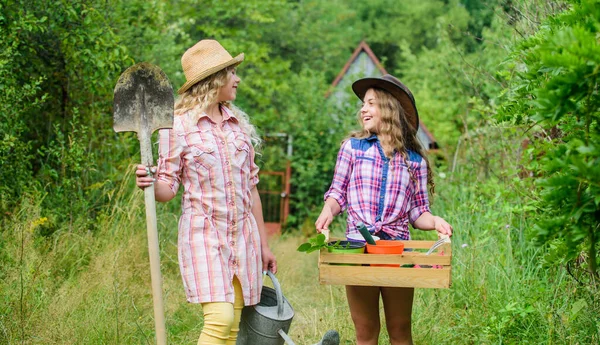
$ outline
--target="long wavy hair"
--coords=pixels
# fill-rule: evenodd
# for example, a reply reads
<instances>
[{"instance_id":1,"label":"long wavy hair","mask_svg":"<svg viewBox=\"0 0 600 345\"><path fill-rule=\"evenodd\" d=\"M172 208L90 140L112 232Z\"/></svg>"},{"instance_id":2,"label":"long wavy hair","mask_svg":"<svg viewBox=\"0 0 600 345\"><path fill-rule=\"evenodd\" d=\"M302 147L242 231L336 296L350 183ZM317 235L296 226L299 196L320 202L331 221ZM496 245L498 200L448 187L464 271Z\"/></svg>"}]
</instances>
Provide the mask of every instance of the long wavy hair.
<instances>
[{"instance_id":1,"label":"long wavy hair","mask_svg":"<svg viewBox=\"0 0 600 345\"><path fill-rule=\"evenodd\" d=\"M175 116L180 116L188 113L190 124L196 124L200 117L207 109L212 104L216 102L219 90L223 86L227 83L230 72L237 66L231 66L209 76L195 84L178 97L175 102L174 111ZM254 125L250 121L249 116L239 108L235 106L232 102L227 101L219 103L231 110L238 120L241 130L250 137L253 146L260 147L261 139Z\"/></svg>"},{"instance_id":2,"label":"long wavy hair","mask_svg":"<svg viewBox=\"0 0 600 345\"><path fill-rule=\"evenodd\" d=\"M408 161L408 149L417 153L427 162L427 181L430 195L433 196L435 191L435 185L431 168L425 150L417 138L417 133L413 126L409 124L402 106L400 102L388 92L377 88L373 88L381 117L381 122L377 135L386 157L392 158L395 151L399 153L403 158L409 168L409 172L412 180L418 183ZM357 120L361 129L350 133L344 141L350 138L367 138L374 134L367 130L363 127L360 109L357 114Z\"/></svg>"}]
</instances>

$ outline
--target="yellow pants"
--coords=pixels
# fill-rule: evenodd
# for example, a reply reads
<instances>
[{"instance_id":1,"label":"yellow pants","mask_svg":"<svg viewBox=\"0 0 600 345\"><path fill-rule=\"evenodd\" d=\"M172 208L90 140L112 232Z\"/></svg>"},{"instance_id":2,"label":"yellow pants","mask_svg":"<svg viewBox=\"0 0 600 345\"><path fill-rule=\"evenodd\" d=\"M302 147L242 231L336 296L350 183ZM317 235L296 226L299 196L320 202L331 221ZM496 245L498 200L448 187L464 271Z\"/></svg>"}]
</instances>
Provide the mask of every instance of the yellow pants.
<instances>
[{"instance_id":1,"label":"yellow pants","mask_svg":"<svg viewBox=\"0 0 600 345\"><path fill-rule=\"evenodd\" d=\"M204 326L198 341L198 345L235 345L237 338L242 310L244 306L243 294L240 282L237 277L234 277L233 283L235 295L235 299L234 304L223 302L202 303L202 307L204 315Z\"/></svg>"}]
</instances>

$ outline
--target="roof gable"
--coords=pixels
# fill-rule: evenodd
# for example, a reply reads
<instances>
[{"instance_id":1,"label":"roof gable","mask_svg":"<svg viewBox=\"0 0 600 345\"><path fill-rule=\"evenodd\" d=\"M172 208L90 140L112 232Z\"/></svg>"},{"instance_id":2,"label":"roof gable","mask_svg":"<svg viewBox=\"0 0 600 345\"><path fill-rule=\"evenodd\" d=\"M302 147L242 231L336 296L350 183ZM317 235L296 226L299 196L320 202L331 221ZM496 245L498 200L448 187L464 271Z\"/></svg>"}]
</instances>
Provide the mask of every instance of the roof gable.
<instances>
[{"instance_id":1,"label":"roof gable","mask_svg":"<svg viewBox=\"0 0 600 345\"><path fill-rule=\"evenodd\" d=\"M361 41L352 54L349 60L348 60L331 85L330 90L332 90L339 84L343 77L347 74L350 69L351 65L356 62L357 57L359 56L361 52L364 52L373 63L382 75L388 74L388 73L380 62L379 60L365 41ZM328 97L329 93L325 96Z\"/></svg>"}]
</instances>

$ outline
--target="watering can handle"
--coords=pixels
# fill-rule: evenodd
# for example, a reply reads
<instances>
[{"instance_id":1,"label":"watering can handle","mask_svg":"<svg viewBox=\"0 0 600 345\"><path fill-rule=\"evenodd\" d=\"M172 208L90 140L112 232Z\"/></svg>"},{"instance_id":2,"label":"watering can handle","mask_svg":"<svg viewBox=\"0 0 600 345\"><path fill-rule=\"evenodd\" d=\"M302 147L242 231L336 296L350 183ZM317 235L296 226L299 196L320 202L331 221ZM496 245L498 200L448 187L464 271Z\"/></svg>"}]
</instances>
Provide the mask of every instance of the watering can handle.
<instances>
[{"instance_id":1,"label":"watering can handle","mask_svg":"<svg viewBox=\"0 0 600 345\"><path fill-rule=\"evenodd\" d=\"M278 316L280 317L282 316L284 311L283 294L281 290L281 287L277 279L273 273L267 270L267 274L272 281L276 292L278 309Z\"/></svg>"}]
</instances>

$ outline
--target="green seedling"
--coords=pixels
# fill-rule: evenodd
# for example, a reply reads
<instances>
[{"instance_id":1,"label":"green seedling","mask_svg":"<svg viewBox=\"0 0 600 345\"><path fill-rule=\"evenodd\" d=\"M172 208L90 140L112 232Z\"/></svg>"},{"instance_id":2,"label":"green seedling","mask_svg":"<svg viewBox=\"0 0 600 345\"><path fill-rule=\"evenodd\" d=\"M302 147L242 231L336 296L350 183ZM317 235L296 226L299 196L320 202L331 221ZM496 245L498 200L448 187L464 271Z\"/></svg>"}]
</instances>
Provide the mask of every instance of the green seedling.
<instances>
[{"instance_id":1,"label":"green seedling","mask_svg":"<svg viewBox=\"0 0 600 345\"><path fill-rule=\"evenodd\" d=\"M299 246L296 251L302 252L309 253L325 248L345 249L350 248L350 242L344 241L344 244L340 243L343 241L335 241L327 242L324 234L318 234Z\"/></svg>"}]
</instances>

